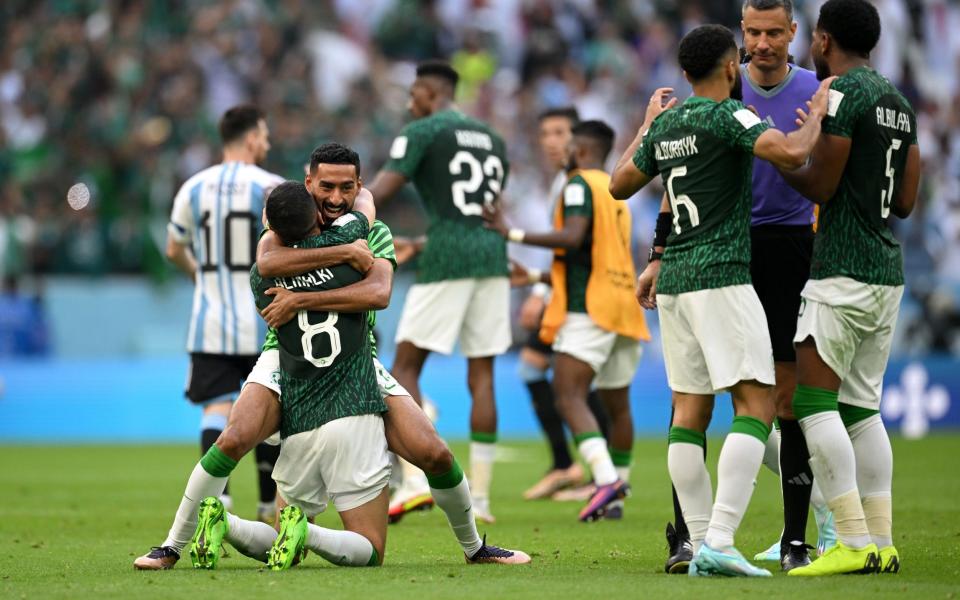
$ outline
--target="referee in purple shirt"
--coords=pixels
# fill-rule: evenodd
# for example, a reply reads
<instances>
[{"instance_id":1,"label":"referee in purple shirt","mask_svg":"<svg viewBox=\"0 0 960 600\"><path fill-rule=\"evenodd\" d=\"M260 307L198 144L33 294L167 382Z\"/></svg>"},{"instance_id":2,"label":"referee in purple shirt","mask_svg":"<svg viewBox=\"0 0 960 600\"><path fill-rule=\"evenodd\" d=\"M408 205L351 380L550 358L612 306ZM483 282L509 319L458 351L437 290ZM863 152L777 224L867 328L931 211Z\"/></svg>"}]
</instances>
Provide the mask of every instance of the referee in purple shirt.
<instances>
[{"instance_id":1,"label":"referee in purple shirt","mask_svg":"<svg viewBox=\"0 0 960 600\"><path fill-rule=\"evenodd\" d=\"M806 442L792 410L792 399L796 383L796 357L793 344L803 287L808 279L813 245L815 216L814 204L793 190L771 164L755 158L753 170L752 250L751 273L754 286L765 311L774 355L776 380L777 428L780 437L779 468L784 506L784 527L781 539L767 550L757 555L754 560L779 560L784 571L810 563L805 537L813 479ZM788 49L798 26L793 20L792 0L746 0L743 5L742 22L745 55L741 70L743 101L771 126L786 132L795 131L796 108L806 108L805 103L817 89L819 82L814 73L791 64ZM671 573L685 572L684 563L690 559L689 536L674 492L675 528L668 524L666 537L671 551L665 570ZM819 545L831 545L832 517L820 498L815 498L814 506L820 533ZM764 462L776 469L776 437L773 433ZM668 217L662 217L659 221L653 256L664 249L657 244L667 236L660 231L662 220L669 227Z\"/></svg>"}]
</instances>

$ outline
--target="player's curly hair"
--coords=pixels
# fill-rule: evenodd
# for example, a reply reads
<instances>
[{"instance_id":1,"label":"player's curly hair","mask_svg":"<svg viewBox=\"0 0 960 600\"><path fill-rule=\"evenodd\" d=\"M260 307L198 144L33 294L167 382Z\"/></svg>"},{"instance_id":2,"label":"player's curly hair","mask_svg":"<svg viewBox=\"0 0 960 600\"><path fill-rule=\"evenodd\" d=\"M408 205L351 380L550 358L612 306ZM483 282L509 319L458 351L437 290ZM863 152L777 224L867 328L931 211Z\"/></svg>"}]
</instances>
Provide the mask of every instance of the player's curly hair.
<instances>
[{"instance_id":1,"label":"player's curly hair","mask_svg":"<svg viewBox=\"0 0 960 600\"><path fill-rule=\"evenodd\" d=\"M678 57L681 68L685 71L692 81L699 81L710 75L719 65L724 57L730 52L737 52L736 42L732 32L726 27L711 24L697 27L684 36L680 43Z\"/></svg>"},{"instance_id":2,"label":"player's curly hair","mask_svg":"<svg viewBox=\"0 0 960 600\"><path fill-rule=\"evenodd\" d=\"M319 164L338 164L340 165L351 164L355 166L358 178L361 170L361 164L359 156L354 150L342 144L335 142L330 142L321 145L315 148L311 155L309 168L312 174L316 169Z\"/></svg>"},{"instance_id":3,"label":"player's curly hair","mask_svg":"<svg viewBox=\"0 0 960 600\"><path fill-rule=\"evenodd\" d=\"M857 54L866 59L878 42L881 34L881 21L877 10L868 0L829 0L821 7L816 29L822 32L828 33L841 48L849 52Z\"/></svg>"},{"instance_id":4,"label":"player's curly hair","mask_svg":"<svg viewBox=\"0 0 960 600\"><path fill-rule=\"evenodd\" d=\"M317 223L318 212L314 199L303 183L295 181L286 181L273 188L266 201L266 215L270 228L284 243L288 244L302 240Z\"/></svg>"},{"instance_id":5,"label":"player's curly hair","mask_svg":"<svg viewBox=\"0 0 960 600\"><path fill-rule=\"evenodd\" d=\"M601 159L605 159L612 149L615 137L615 133L613 129L603 121L597 120L583 121L573 126L572 131L573 136L577 137L582 136L594 140L601 155Z\"/></svg>"},{"instance_id":6,"label":"player's curly hair","mask_svg":"<svg viewBox=\"0 0 960 600\"><path fill-rule=\"evenodd\" d=\"M416 70L416 77L433 77L438 78L444 81L452 88L456 88L459 81L459 74L447 61L436 59L431 59L419 63Z\"/></svg>"}]
</instances>

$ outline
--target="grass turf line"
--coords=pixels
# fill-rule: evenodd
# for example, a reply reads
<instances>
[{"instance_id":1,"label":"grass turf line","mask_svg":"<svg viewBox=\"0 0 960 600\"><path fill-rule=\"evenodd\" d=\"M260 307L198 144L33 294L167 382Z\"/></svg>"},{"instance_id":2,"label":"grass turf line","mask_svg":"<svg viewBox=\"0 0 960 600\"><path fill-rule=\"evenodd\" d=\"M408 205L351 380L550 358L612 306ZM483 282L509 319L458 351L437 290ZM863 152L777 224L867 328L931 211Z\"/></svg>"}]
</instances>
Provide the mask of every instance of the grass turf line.
<instances>
[{"instance_id":1,"label":"grass turf line","mask_svg":"<svg viewBox=\"0 0 960 600\"><path fill-rule=\"evenodd\" d=\"M145 594L237 599L255 594L298 593L329 598L449 598L453 597L558 598L666 597L670 594L701 593L713 598L803 593L808 598L956 597L960 580L960 483L954 462L960 448L960 436L937 435L918 442L895 439L894 536L904 566L898 576L855 576L796 581L776 572L772 580L700 579L665 575L661 568L666 557L663 527L672 514L663 440L640 440L634 448L633 496L627 500L623 522L577 523L578 503L525 502L520 493L537 479L548 462L542 442L502 442L504 460L497 462L494 473L492 506L498 524L480 527L492 543L525 549L535 560L530 567L467 566L440 510L411 515L389 529L385 567L375 569L337 568L312 555L303 565L285 573L272 573L233 550L215 572L193 571L185 555L175 570L167 572L133 572L132 560L164 537L197 454L193 446L90 446L48 447L0 446L0 598L127 598ZM772 543L781 530L778 481L764 469L736 542L748 558ZM255 478L251 458L243 460L230 484L238 514L250 518L255 512ZM319 523L340 528L335 513L321 516ZM715 464L721 440L710 440L710 459ZM467 463L466 444L454 444L454 451ZM816 535L811 514L808 541L815 544Z\"/></svg>"}]
</instances>

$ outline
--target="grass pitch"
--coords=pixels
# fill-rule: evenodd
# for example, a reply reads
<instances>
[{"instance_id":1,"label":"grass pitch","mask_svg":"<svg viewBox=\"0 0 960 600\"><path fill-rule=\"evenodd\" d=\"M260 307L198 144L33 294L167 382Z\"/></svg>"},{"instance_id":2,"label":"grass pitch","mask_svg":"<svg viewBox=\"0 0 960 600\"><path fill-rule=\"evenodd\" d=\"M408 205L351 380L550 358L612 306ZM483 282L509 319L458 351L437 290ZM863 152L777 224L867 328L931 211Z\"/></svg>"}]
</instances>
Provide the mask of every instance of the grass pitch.
<instances>
[{"instance_id":1,"label":"grass pitch","mask_svg":"<svg viewBox=\"0 0 960 600\"><path fill-rule=\"evenodd\" d=\"M578 504L522 501L520 493L537 479L546 464L546 449L537 442L504 442L494 475L493 510L499 522L482 529L493 543L525 549L535 560L529 567L467 566L440 510L410 516L390 529L386 562L382 568L339 568L311 555L304 565L284 573L272 573L234 551L212 572L193 571L186 556L172 572L134 572L131 560L162 540L199 450L191 446L0 447L0 598L154 597L239 598L273 595L331 598L592 598L685 597L694 594L709 598L801 594L807 598L905 597L955 598L960 591L960 503L959 436L939 435L920 441L895 440L894 531L904 570L896 576L852 576L813 580L788 579L778 572L770 580L696 579L663 574L665 522L672 517L663 440L643 440L636 443L632 482L634 493L628 500L623 522L577 523ZM737 540L739 549L749 556L772 543L781 530L778 482L771 473L763 472ZM255 477L250 457L237 468L231 483L237 513L249 517L255 512ZM321 516L320 523L339 528L335 514ZM721 440L710 441L710 458L715 463ZM466 445L454 444L454 450L466 464ZM812 516L808 541L816 542Z\"/></svg>"}]
</instances>

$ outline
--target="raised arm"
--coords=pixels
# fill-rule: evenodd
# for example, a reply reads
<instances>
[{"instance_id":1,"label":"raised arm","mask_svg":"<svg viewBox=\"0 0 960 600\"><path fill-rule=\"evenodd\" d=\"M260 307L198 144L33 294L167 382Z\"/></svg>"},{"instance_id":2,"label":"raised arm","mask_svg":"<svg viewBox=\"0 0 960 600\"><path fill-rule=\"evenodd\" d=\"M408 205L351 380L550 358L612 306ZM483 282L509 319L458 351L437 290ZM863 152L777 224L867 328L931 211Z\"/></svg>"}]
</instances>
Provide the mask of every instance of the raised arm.
<instances>
[{"instance_id":1,"label":"raised arm","mask_svg":"<svg viewBox=\"0 0 960 600\"><path fill-rule=\"evenodd\" d=\"M664 99L673 92L673 88L658 88L651 97L646 110L644 122L638 131L634 139L619 159L611 176L609 190L612 196L619 200L627 199L645 186L652 179L652 175L643 172L634 164L634 157L653 121L660 114L676 105L677 99L672 97L664 103Z\"/></svg>"},{"instance_id":2,"label":"raised arm","mask_svg":"<svg viewBox=\"0 0 960 600\"><path fill-rule=\"evenodd\" d=\"M374 310L382 310L388 306L392 291L393 275L393 266L389 260L382 258L376 258L372 267L361 281L338 289L312 292L292 292L283 288L272 288L266 291L267 295L273 296L273 300L261 313L268 325L276 328L292 319L299 310L335 311L340 312L364 312Z\"/></svg>"},{"instance_id":3,"label":"raised arm","mask_svg":"<svg viewBox=\"0 0 960 600\"><path fill-rule=\"evenodd\" d=\"M894 199L891 205L891 212L899 218L907 218L913 210L917 200L921 167L919 148L917 144L912 144L909 148L902 181L901 181L899 194Z\"/></svg>"},{"instance_id":4,"label":"raised arm","mask_svg":"<svg viewBox=\"0 0 960 600\"><path fill-rule=\"evenodd\" d=\"M525 232L519 229L512 229L507 225L499 204L492 206L485 206L483 216L486 221L485 226L497 232L510 241L530 245L549 248L574 249L581 246L590 226L590 218L583 216L568 216L564 218L563 229L540 233Z\"/></svg>"},{"instance_id":5,"label":"raised arm","mask_svg":"<svg viewBox=\"0 0 960 600\"><path fill-rule=\"evenodd\" d=\"M361 187L355 200L353 211L358 211L365 215L368 221L368 226L372 227L376 217L375 197L368 188Z\"/></svg>"},{"instance_id":6,"label":"raised arm","mask_svg":"<svg viewBox=\"0 0 960 600\"><path fill-rule=\"evenodd\" d=\"M373 255L367 245L366 240L358 240L352 243L320 248L303 249L286 247L281 244L279 238L271 231L267 231L260 240L257 249L257 265L262 277L277 277L292 276L316 269L342 264L347 264L362 273L367 273L374 262Z\"/></svg>"},{"instance_id":7,"label":"raised arm","mask_svg":"<svg viewBox=\"0 0 960 600\"><path fill-rule=\"evenodd\" d=\"M397 194L402 187L408 182L405 176L395 171L382 170L377 173L372 182L367 188L371 193L377 204L382 207Z\"/></svg>"},{"instance_id":8,"label":"raised arm","mask_svg":"<svg viewBox=\"0 0 960 600\"><path fill-rule=\"evenodd\" d=\"M817 140L808 162L799 169L791 170L785 170L776 164L785 181L802 195L818 205L826 202L834 195L849 157L852 139L828 134L821 134Z\"/></svg>"},{"instance_id":9,"label":"raised arm","mask_svg":"<svg viewBox=\"0 0 960 600\"><path fill-rule=\"evenodd\" d=\"M822 120L827 113L829 87L836 78L832 77L824 80L808 103L809 115L798 107L797 112L802 123L800 128L786 135L781 131L774 129L768 129L759 136L754 144L753 151L755 156L771 163L782 171L797 170L805 165L820 137Z\"/></svg>"}]
</instances>

